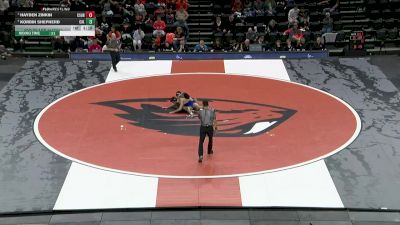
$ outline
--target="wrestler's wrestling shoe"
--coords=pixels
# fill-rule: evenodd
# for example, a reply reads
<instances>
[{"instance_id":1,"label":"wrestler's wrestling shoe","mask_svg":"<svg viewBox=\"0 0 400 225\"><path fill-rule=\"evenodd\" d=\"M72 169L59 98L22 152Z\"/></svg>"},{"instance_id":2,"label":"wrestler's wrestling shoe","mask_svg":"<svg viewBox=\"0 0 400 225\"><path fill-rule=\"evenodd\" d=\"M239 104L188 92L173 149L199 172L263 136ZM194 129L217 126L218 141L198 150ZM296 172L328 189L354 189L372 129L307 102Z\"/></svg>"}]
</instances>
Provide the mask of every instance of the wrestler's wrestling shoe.
<instances>
[{"instance_id":1,"label":"wrestler's wrestling shoe","mask_svg":"<svg viewBox=\"0 0 400 225\"><path fill-rule=\"evenodd\" d=\"M190 114L185 117L187 118L194 118L194 114L192 113L190 113Z\"/></svg>"},{"instance_id":2,"label":"wrestler's wrestling shoe","mask_svg":"<svg viewBox=\"0 0 400 225\"><path fill-rule=\"evenodd\" d=\"M203 159L203 156L200 156L198 160L199 163L201 163Z\"/></svg>"}]
</instances>

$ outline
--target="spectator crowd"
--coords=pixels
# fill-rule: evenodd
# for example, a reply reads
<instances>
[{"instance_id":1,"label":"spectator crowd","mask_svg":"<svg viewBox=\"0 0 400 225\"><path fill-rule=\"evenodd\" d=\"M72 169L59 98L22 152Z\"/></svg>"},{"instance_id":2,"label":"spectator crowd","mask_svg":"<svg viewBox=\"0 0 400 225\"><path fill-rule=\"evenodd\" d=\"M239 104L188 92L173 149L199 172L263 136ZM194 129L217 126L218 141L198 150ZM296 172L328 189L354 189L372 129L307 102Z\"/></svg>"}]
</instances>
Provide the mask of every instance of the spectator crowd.
<instances>
[{"instance_id":1,"label":"spectator crowd","mask_svg":"<svg viewBox=\"0 0 400 225\"><path fill-rule=\"evenodd\" d=\"M91 52L102 52L107 41L114 35L121 44L120 48L124 51L141 51L145 49L159 51L170 51L181 52L192 51L197 52L220 51L251 51L255 49L270 51L320 50L325 49L321 35L333 31L333 19L330 15L338 9L339 0L322 0L316 4L323 8L322 12L324 16L319 35L310 37L310 13L303 2L291 0L232 0L230 14L216 14L213 24L213 41L207 45L204 40L199 40L198 44L189 49L187 43L190 31L187 21L189 17L188 8L191 7L187 0L62 0L58 3L60 7L68 7L75 11L95 10L97 15L95 31L95 37L78 37L64 36L54 37L52 41L52 47L55 51L64 52L86 51ZM34 0L0 0L0 15L6 14L10 7L19 8L31 8L36 6ZM11 46L1 45L0 50L10 46L16 50L24 50L26 37L15 37L12 30L9 35ZM285 12L285 18L278 21L277 17L282 17L281 12Z\"/></svg>"},{"instance_id":2,"label":"spectator crowd","mask_svg":"<svg viewBox=\"0 0 400 225\"><path fill-rule=\"evenodd\" d=\"M116 39L121 42L120 48L124 51L140 51L144 48L159 51L185 51L185 42L189 33L189 28L186 21L189 16L187 10L190 4L185 0L125 0L121 1L113 0L102 0L99 2L100 8L96 10L100 12L101 16L96 22L95 36L86 38L82 37L75 37L71 38L65 37L60 37L55 48L61 51L78 51L99 52L103 50L106 42L110 39L112 34L115 33ZM69 0L64 0L61 2L69 2ZM89 7L97 7L94 4ZM95 44L97 47L90 47ZM100 49L98 46L104 46Z\"/></svg>"},{"instance_id":3,"label":"spectator crowd","mask_svg":"<svg viewBox=\"0 0 400 225\"><path fill-rule=\"evenodd\" d=\"M293 51L316 50L325 50L323 34L332 32L334 22L331 13L336 13L340 2L336 0L307 1L281 0L232 0L231 7L231 13L229 16L221 15L216 15L213 28L214 38L214 48L229 51L248 51L254 49L260 49L264 51ZM313 1L315 5L321 11L314 14L323 16L322 23L313 23L310 16L310 12L307 6ZM316 24L317 26L311 27Z\"/></svg>"}]
</instances>

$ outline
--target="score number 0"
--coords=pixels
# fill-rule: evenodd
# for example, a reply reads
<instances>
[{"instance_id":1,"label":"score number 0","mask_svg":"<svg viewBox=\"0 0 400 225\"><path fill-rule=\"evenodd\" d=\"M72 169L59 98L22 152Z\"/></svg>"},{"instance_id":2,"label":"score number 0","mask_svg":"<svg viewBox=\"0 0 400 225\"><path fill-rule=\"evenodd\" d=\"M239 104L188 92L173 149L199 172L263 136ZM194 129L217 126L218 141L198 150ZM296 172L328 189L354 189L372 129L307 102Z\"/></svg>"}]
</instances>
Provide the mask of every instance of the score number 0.
<instances>
[{"instance_id":1,"label":"score number 0","mask_svg":"<svg viewBox=\"0 0 400 225\"><path fill-rule=\"evenodd\" d=\"M93 11L86 11L85 14L86 14L86 18L95 18L95 12Z\"/></svg>"}]
</instances>

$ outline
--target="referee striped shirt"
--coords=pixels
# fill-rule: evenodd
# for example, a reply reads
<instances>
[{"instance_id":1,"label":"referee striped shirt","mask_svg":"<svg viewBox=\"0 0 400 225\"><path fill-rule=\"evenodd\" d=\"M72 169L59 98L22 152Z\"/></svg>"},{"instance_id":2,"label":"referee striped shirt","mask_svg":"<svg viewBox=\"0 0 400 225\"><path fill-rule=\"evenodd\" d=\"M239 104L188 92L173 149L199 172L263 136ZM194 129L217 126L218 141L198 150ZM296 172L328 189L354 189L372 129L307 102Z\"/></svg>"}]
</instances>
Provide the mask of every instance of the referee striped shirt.
<instances>
[{"instance_id":1,"label":"referee striped shirt","mask_svg":"<svg viewBox=\"0 0 400 225\"><path fill-rule=\"evenodd\" d=\"M215 110L211 109L201 109L198 113L200 121L201 121L201 126L212 126L214 121L216 117Z\"/></svg>"}]
</instances>

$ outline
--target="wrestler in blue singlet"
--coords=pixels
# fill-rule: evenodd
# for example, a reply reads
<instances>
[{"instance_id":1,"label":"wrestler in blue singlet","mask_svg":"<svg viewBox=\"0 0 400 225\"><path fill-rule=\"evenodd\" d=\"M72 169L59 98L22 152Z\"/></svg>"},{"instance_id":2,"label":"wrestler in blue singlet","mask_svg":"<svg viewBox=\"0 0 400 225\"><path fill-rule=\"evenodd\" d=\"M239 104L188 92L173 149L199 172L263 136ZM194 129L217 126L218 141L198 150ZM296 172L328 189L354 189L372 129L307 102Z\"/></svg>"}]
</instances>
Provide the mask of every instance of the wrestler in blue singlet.
<instances>
[{"instance_id":1,"label":"wrestler in blue singlet","mask_svg":"<svg viewBox=\"0 0 400 225\"><path fill-rule=\"evenodd\" d=\"M183 106L192 107L192 109L195 102L194 100L190 100Z\"/></svg>"}]
</instances>

